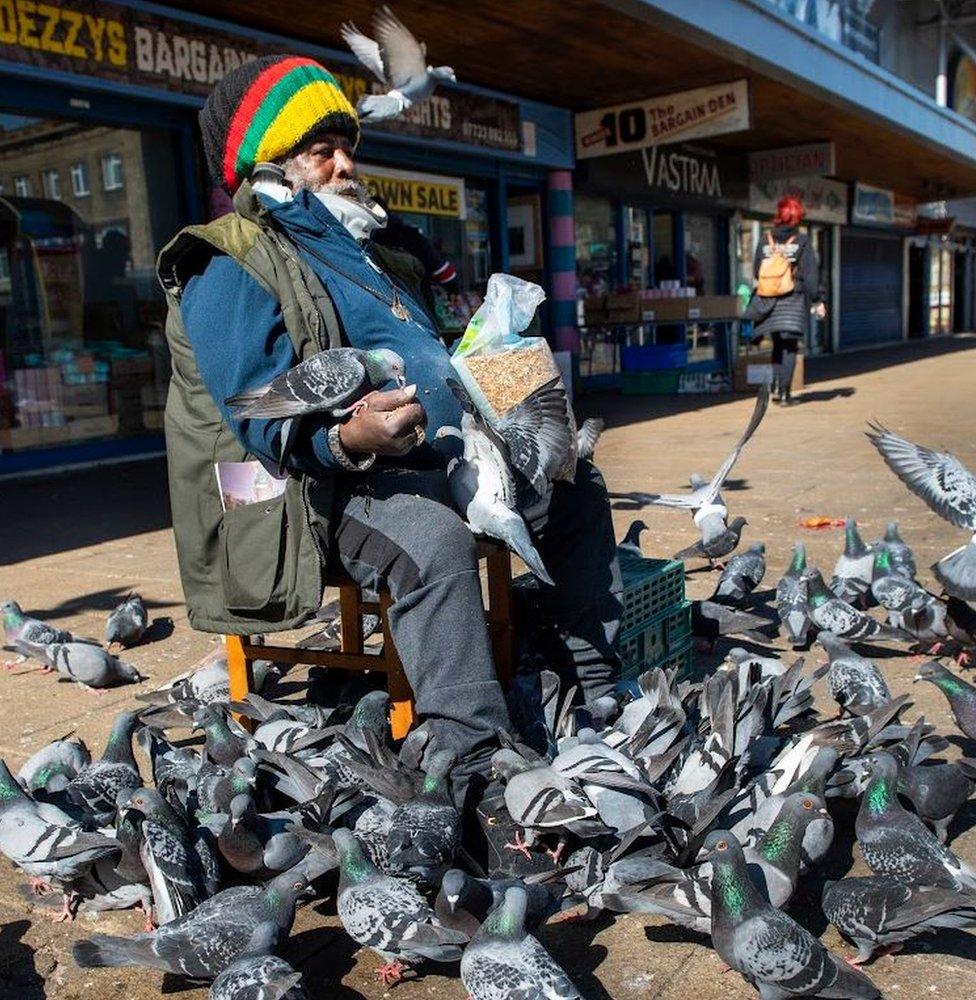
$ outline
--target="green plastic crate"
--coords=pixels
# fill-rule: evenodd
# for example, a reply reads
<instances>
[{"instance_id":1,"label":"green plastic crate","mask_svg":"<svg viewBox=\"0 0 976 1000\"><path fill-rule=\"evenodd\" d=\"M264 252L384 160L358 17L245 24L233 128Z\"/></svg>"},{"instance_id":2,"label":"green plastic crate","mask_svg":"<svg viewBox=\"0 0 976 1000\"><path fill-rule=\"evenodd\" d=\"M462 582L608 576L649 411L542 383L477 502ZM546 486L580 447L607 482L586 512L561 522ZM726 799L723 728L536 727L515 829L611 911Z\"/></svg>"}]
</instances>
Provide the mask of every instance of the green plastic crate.
<instances>
[{"instance_id":1,"label":"green plastic crate","mask_svg":"<svg viewBox=\"0 0 976 1000\"><path fill-rule=\"evenodd\" d=\"M623 395L643 395L676 394L678 390L681 371L677 370L647 371L621 371L620 376L620 388Z\"/></svg>"},{"instance_id":2,"label":"green plastic crate","mask_svg":"<svg viewBox=\"0 0 976 1000\"><path fill-rule=\"evenodd\" d=\"M628 634L682 605L685 599L685 579L684 564L673 560L653 559L634 559L622 561L621 566L623 589L621 599L623 607L620 623L620 634Z\"/></svg>"},{"instance_id":3,"label":"green plastic crate","mask_svg":"<svg viewBox=\"0 0 976 1000\"><path fill-rule=\"evenodd\" d=\"M684 651L691 643L691 628L690 601L682 604L629 631L621 631L618 636L616 647L621 659L625 677L635 676L644 670L675 653Z\"/></svg>"},{"instance_id":4,"label":"green plastic crate","mask_svg":"<svg viewBox=\"0 0 976 1000\"><path fill-rule=\"evenodd\" d=\"M659 667L668 671L673 671L677 680L689 678L693 672L693 648L690 641L683 648L674 650L664 654L654 660L632 663L623 667L621 673L621 680L626 681L633 681L649 670Z\"/></svg>"}]
</instances>

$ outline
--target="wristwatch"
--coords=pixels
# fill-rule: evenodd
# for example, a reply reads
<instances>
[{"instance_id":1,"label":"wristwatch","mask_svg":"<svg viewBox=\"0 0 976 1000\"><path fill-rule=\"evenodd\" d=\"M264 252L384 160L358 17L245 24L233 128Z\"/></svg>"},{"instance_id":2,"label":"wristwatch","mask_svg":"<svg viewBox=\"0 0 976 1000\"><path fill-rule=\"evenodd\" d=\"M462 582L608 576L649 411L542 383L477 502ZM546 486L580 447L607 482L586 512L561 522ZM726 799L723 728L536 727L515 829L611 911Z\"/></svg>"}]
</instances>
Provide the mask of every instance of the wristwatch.
<instances>
[{"instance_id":1,"label":"wristwatch","mask_svg":"<svg viewBox=\"0 0 976 1000\"><path fill-rule=\"evenodd\" d=\"M361 462L357 463L348 455L342 444L339 432L340 424L334 424L328 431L327 439L330 451L343 469L354 472L362 472L367 470L372 466L376 459L375 453L367 455Z\"/></svg>"}]
</instances>

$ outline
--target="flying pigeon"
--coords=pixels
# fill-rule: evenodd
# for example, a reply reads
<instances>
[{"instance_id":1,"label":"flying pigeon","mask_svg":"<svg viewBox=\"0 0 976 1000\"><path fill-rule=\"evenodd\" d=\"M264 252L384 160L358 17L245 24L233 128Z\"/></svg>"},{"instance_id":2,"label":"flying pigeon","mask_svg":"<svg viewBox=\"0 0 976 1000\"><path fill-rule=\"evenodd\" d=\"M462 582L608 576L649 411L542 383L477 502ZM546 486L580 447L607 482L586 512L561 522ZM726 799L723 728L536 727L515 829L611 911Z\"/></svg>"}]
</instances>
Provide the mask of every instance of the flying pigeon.
<instances>
[{"instance_id":1,"label":"flying pigeon","mask_svg":"<svg viewBox=\"0 0 976 1000\"><path fill-rule=\"evenodd\" d=\"M517 485L513 470L520 472L538 495L544 495L557 472L566 464L569 448L564 392L554 379L537 389L501 418L496 428L491 427L477 411L464 389L452 379L447 381L464 408L461 429L445 426L438 429L436 437L455 436L463 441L463 457L451 459L448 468L448 482L455 504L475 534L487 534L502 541L520 556L537 578L553 586L553 581L535 547L525 521L517 510Z\"/></svg>"},{"instance_id":2,"label":"flying pigeon","mask_svg":"<svg viewBox=\"0 0 976 1000\"><path fill-rule=\"evenodd\" d=\"M565 972L548 953L540 942L526 930L525 922L528 898L524 887L512 886L506 890L502 904L490 914L471 940L461 960L461 980L472 1000L518 1000L529 997L544 997L553 1000L575 1000L582 996Z\"/></svg>"},{"instance_id":3,"label":"flying pigeon","mask_svg":"<svg viewBox=\"0 0 976 1000\"><path fill-rule=\"evenodd\" d=\"M276 945L279 934L278 925L273 921L266 921L255 928L247 946L237 959L221 972L211 984L209 1000L305 1000L306 996L300 985L302 976L286 962L272 953Z\"/></svg>"},{"instance_id":4,"label":"flying pigeon","mask_svg":"<svg viewBox=\"0 0 976 1000\"><path fill-rule=\"evenodd\" d=\"M864 974L848 966L826 950L820 942L790 917L766 903L749 878L742 849L735 837L726 831L715 830L705 840L704 848L712 865L711 896L711 934L713 946L722 960L756 988L764 1000L784 1000L792 996L843 998L850 1000L881 1000L882 995Z\"/></svg>"},{"instance_id":5,"label":"flying pigeon","mask_svg":"<svg viewBox=\"0 0 976 1000\"><path fill-rule=\"evenodd\" d=\"M813 623L810 616L811 610L808 603L808 590L806 580L803 575L806 568L806 553L804 544L797 541L794 545L794 553L790 565L784 575L777 584L776 601L778 613L791 645L795 648L801 648L806 646Z\"/></svg>"},{"instance_id":6,"label":"flying pigeon","mask_svg":"<svg viewBox=\"0 0 976 1000\"><path fill-rule=\"evenodd\" d=\"M136 645L145 635L149 622L148 612L144 602L140 595L133 593L128 595L122 603L112 611L107 620L105 639L106 643L110 648L114 643L126 647Z\"/></svg>"},{"instance_id":7,"label":"flying pigeon","mask_svg":"<svg viewBox=\"0 0 976 1000\"><path fill-rule=\"evenodd\" d=\"M349 414L361 405L362 396L394 379L401 388L405 383L405 368L403 358L393 351L385 348L363 351L355 348L341 347L318 352L277 377L270 383L228 398L225 403L234 410L237 419L267 419L293 417L323 412L339 417Z\"/></svg>"},{"instance_id":8,"label":"flying pigeon","mask_svg":"<svg viewBox=\"0 0 976 1000\"><path fill-rule=\"evenodd\" d=\"M976 688L955 675L944 666L934 661L930 661L921 665L916 672L915 681L929 681L939 688L948 700L956 724L963 733L971 739L976 740Z\"/></svg>"},{"instance_id":9,"label":"flying pigeon","mask_svg":"<svg viewBox=\"0 0 976 1000\"><path fill-rule=\"evenodd\" d=\"M54 643L45 648L45 657L48 663L62 676L92 690L97 690L128 683L139 683L147 679L136 667L120 659L101 647L82 642Z\"/></svg>"},{"instance_id":10,"label":"flying pigeon","mask_svg":"<svg viewBox=\"0 0 976 1000\"><path fill-rule=\"evenodd\" d=\"M0 605L3 618L5 641L4 647L18 653L21 659L3 664L5 669L11 669L28 658L35 658L50 666L45 649L53 644L81 642L98 646L97 640L81 637L75 637L68 631L51 626L36 618L25 615L17 602L9 600Z\"/></svg>"},{"instance_id":11,"label":"flying pigeon","mask_svg":"<svg viewBox=\"0 0 976 1000\"><path fill-rule=\"evenodd\" d=\"M675 555L675 559L696 557L718 559L732 552L737 545L741 528L748 522L743 518L736 518L732 525L728 524L728 510L719 493L722 485L731 470L743 448L763 419L769 403L769 386L761 386L752 416L745 430L709 483L697 476L691 477L692 491L686 494L614 493L613 497L627 499L639 503L686 510L692 513L693 519L702 536L698 543Z\"/></svg>"},{"instance_id":12,"label":"flying pigeon","mask_svg":"<svg viewBox=\"0 0 976 1000\"><path fill-rule=\"evenodd\" d=\"M897 797L899 762L888 752L879 752L866 757L860 766L869 779L863 795L855 826L857 839L866 862L874 874L897 877L917 884L938 886L949 889L976 891L976 874L948 848L941 843L916 815L904 809Z\"/></svg>"},{"instance_id":13,"label":"flying pigeon","mask_svg":"<svg viewBox=\"0 0 976 1000\"><path fill-rule=\"evenodd\" d=\"M912 638L909 634L881 623L832 594L827 588L819 571L809 567L804 573L812 621L819 629L851 642L871 640L880 641L906 641Z\"/></svg>"},{"instance_id":14,"label":"flying pigeon","mask_svg":"<svg viewBox=\"0 0 976 1000\"><path fill-rule=\"evenodd\" d=\"M139 720L136 712L123 712L116 716L103 753L100 759L84 766L65 788L69 799L81 807L95 826L109 826L114 820L120 795L127 794L140 787L142 782L132 748L132 737Z\"/></svg>"},{"instance_id":15,"label":"flying pigeon","mask_svg":"<svg viewBox=\"0 0 976 1000\"><path fill-rule=\"evenodd\" d=\"M381 122L397 118L413 105L425 101L432 95L437 84L443 82L457 82L454 70L448 66L431 67L426 60L426 45L418 41L385 4L373 17L375 40L361 33L352 22L342 24L341 36L358 60L367 68L386 89L386 93L365 95L357 102L357 112L362 123Z\"/></svg>"},{"instance_id":16,"label":"flying pigeon","mask_svg":"<svg viewBox=\"0 0 976 1000\"><path fill-rule=\"evenodd\" d=\"M747 551L731 556L722 572L712 600L737 605L741 604L752 591L761 583L766 571L765 543L759 542L751 545Z\"/></svg>"},{"instance_id":17,"label":"flying pigeon","mask_svg":"<svg viewBox=\"0 0 976 1000\"><path fill-rule=\"evenodd\" d=\"M873 423L868 438L878 450L891 470L938 515L955 526L970 531L973 536L968 543L931 566L935 576L949 594L968 601L976 598L976 477L951 454L938 452L911 442Z\"/></svg>"},{"instance_id":18,"label":"flying pigeon","mask_svg":"<svg viewBox=\"0 0 976 1000\"><path fill-rule=\"evenodd\" d=\"M296 901L308 888L311 882L335 865L321 854L314 852L293 869L278 876L265 885L238 885L230 887L207 899L188 913L162 926L154 933L137 934L130 938L95 935L89 940L76 941L72 950L76 964L81 968L112 966L146 966L197 979L212 980L248 949L256 927L270 921L276 925L281 939L287 936L294 920Z\"/></svg>"},{"instance_id":19,"label":"flying pigeon","mask_svg":"<svg viewBox=\"0 0 976 1000\"><path fill-rule=\"evenodd\" d=\"M891 692L880 670L869 660L852 651L845 642L829 632L820 632L817 641L828 654L830 667L827 676L827 686L831 696L843 710L855 715L863 715L877 708L891 700Z\"/></svg>"},{"instance_id":20,"label":"flying pigeon","mask_svg":"<svg viewBox=\"0 0 976 1000\"><path fill-rule=\"evenodd\" d=\"M356 942L370 948L385 959L386 964L379 970L379 978L388 986L400 980L407 966L425 959L441 962L457 961L461 956L460 946L468 939L462 934L441 926L427 903L413 884L405 879L384 875L365 856L362 848L352 831L340 828L334 831L333 839L339 854L340 877L337 898L337 911L343 927Z\"/></svg>"},{"instance_id":21,"label":"flying pigeon","mask_svg":"<svg viewBox=\"0 0 976 1000\"><path fill-rule=\"evenodd\" d=\"M864 542L859 533L856 520L852 517L848 517L845 522L845 547L835 566L834 575L830 583L830 590L839 598L853 605L865 607L871 584L874 552Z\"/></svg>"},{"instance_id":22,"label":"flying pigeon","mask_svg":"<svg viewBox=\"0 0 976 1000\"><path fill-rule=\"evenodd\" d=\"M892 568L897 572L912 579L915 578L917 570L915 558L910 548L900 537L898 521L888 521L886 527L884 537L873 545L874 549L883 548L889 552Z\"/></svg>"},{"instance_id":23,"label":"flying pigeon","mask_svg":"<svg viewBox=\"0 0 976 1000\"><path fill-rule=\"evenodd\" d=\"M587 418L578 430L577 439L577 452L578 458L590 461L593 457L596 445L604 428L604 422L602 418Z\"/></svg>"},{"instance_id":24,"label":"flying pigeon","mask_svg":"<svg viewBox=\"0 0 976 1000\"><path fill-rule=\"evenodd\" d=\"M858 953L847 962L855 967L871 960L875 953L890 954L900 950L902 943L924 933L931 933L941 928L967 928L976 923L976 895L936 886L915 884L893 876L872 876L825 882L821 905L825 916L842 934L857 946Z\"/></svg>"}]
</instances>

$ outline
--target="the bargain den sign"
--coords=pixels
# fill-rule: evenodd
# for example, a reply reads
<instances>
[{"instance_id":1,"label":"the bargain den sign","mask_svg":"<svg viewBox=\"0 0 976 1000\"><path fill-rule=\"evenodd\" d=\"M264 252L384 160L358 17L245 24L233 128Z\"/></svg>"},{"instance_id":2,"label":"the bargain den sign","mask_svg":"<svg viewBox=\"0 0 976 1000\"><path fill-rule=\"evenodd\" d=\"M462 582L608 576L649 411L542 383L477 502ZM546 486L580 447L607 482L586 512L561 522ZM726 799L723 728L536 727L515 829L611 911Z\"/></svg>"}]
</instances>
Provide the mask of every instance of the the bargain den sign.
<instances>
[{"instance_id":1,"label":"the bargain den sign","mask_svg":"<svg viewBox=\"0 0 976 1000\"><path fill-rule=\"evenodd\" d=\"M602 109L577 113L575 122L577 158L589 158L743 130L750 127L749 89L747 80L743 79L724 84L709 86Z\"/></svg>"}]
</instances>

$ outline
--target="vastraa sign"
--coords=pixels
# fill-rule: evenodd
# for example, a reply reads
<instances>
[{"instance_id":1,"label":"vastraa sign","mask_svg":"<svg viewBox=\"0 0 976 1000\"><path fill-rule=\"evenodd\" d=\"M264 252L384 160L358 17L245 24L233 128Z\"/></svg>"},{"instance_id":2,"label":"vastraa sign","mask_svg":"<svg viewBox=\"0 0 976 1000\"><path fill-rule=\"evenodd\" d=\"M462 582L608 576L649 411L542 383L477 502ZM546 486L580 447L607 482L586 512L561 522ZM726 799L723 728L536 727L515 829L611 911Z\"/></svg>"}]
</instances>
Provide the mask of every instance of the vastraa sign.
<instances>
[{"instance_id":1,"label":"vastraa sign","mask_svg":"<svg viewBox=\"0 0 976 1000\"><path fill-rule=\"evenodd\" d=\"M720 199L723 195L718 163L713 159L703 156L698 156L667 147L653 147L641 150L648 186L662 189L675 194L687 194L698 197Z\"/></svg>"}]
</instances>

